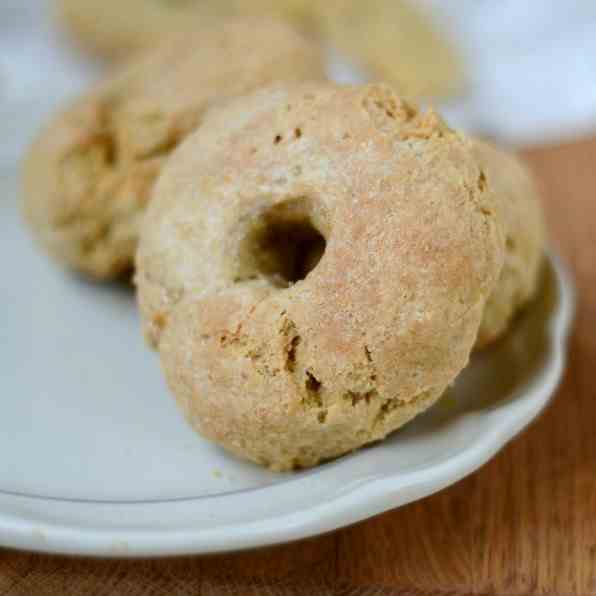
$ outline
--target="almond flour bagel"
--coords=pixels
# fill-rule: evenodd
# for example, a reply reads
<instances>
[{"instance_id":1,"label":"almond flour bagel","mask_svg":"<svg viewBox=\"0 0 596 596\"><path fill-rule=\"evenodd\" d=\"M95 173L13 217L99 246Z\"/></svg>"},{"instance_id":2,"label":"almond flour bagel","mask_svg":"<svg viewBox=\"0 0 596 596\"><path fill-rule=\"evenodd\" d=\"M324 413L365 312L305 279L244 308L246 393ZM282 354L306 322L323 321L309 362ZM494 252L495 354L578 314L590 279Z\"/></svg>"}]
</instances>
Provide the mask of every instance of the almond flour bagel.
<instances>
[{"instance_id":1,"label":"almond flour bagel","mask_svg":"<svg viewBox=\"0 0 596 596\"><path fill-rule=\"evenodd\" d=\"M429 15L417 3L400 0L326 0L317 4L323 37L378 79L395 85L407 97L448 97L460 93L465 87L465 67L458 53Z\"/></svg>"},{"instance_id":2,"label":"almond flour bagel","mask_svg":"<svg viewBox=\"0 0 596 596\"><path fill-rule=\"evenodd\" d=\"M539 288L540 273L545 251L546 237L546 225L538 191L531 174L521 161L515 156L502 151L484 142L475 142L475 151L481 167L498 200L498 209L506 234L506 250L504 266L497 284L487 303L477 341L477 348L485 347L500 338L507 330L516 314L530 303Z\"/></svg>"},{"instance_id":3,"label":"almond flour bagel","mask_svg":"<svg viewBox=\"0 0 596 596\"><path fill-rule=\"evenodd\" d=\"M131 53L153 47L169 34L219 26L222 19L253 17L265 17L276 18L300 27L307 31L311 30L312 15L318 8L318 3L311 0L124 0L56 0L58 16L83 47L103 56L118 59L128 58Z\"/></svg>"},{"instance_id":4,"label":"almond flour bagel","mask_svg":"<svg viewBox=\"0 0 596 596\"><path fill-rule=\"evenodd\" d=\"M491 294L504 262L504 242L494 195L485 184L471 142L449 129L434 112L420 113L385 86L339 87L328 82L272 87L211 112L200 129L185 142L165 168L145 221L137 259L138 294L147 337L159 350L169 385L192 426L206 437L239 456L277 470L311 466L385 437L433 404L466 365L475 342L487 297Z\"/></svg>"},{"instance_id":5,"label":"almond flour bagel","mask_svg":"<svg viewBox=\"0 0 596 596\"><path fill-rule=\"evenodd\" d=\"M117 277L132 268L141 219L152 192L154 183L169 155L182 140L199 125L207 108L278 80L318 79L326 76L322 50L286 25L271 21L239 19L214 30L207 29L176 36L152 52L133 62L56 117L42 133L31 149L24 167L25 215L40 244L59 261L93 277L103 279Z\"/></svg>"},{"instance_id":6,"label":"almond flour bagel","mask_svg":"<svg viewBox=\"0 0 596 596\"><path fill-rule=\"evenodd\" d=\"M465 85L465 68L457 51L423 8L404 0L233 0L87 0L57 0L62 19L82 45L102 55L118 59L126 58L133 52L152 47L168 34L206 26L217 27L221 19L252 16L277 18L299 28L306 33L324 40L381 80L397 85L401 92L411 97L448 97L461 91Z\"/></svg>"}]
</instances>

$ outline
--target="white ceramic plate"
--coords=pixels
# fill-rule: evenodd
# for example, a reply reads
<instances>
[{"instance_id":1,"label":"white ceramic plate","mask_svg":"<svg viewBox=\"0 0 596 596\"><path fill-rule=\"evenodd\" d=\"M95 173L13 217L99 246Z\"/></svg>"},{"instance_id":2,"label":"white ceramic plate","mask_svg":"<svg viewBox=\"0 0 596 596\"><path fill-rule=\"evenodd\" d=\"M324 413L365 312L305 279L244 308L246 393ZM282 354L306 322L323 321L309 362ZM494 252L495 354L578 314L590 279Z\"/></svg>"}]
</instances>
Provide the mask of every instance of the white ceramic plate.
<instances>
[{"instance_id":1,"label":"white ceramic plate","mask_svg":"<svg viewBox=\"0 0 596 596\"><path fill-rule=\"evenodd\" d=\"M221 552L285 542L333 530L434 493L476 470L537 416L552 397L563 371L565 346L573 311L573 294L569 280L556 259L549 259L541 300L519 320L507 339L491 350L476 357L451 391L437 406L385 442L310 471L280 476L234 459L195 435L185 424L163 382L156 357L142 344L132 291L121 287L105 287L87 283L54 267L34 249L18 217L15 173L0 173L1 310L0 321L0 545L53 552L108 556L134 556Z\"/></svg>"}]
</instances>

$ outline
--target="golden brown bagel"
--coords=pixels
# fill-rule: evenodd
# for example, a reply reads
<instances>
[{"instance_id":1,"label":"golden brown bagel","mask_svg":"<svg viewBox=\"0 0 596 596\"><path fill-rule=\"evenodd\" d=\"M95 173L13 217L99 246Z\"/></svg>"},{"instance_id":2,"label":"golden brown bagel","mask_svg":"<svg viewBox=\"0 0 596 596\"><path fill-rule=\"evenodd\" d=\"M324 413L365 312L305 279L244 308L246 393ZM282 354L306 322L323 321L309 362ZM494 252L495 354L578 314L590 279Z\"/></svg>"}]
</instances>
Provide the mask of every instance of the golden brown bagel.
<instances>
[{"instance_id":1,"label":"golden brown bagel","mask_svg":"<svg viewBox=\"0 0 596 596\"><path fill-rule=\"evenodd\" d=\"M497 197L499 213L504 225L506 236L506 244L505 263L498 282L488 301L479 332L477 347L482 348L495 341L505 333L516 314L532 301L538 289L546 242L546 228L538 191L532 175L518 158L479 140L475 145L475 152L486 177L486 183L491 185Z\"/></svg>"},{"instance_id":2,"label":"golden brown bagel","mask_svg":"<svg viewBox=\"0 0 596 596\"><path fill-rule=\"evenodd\" d=\"M145 222L137 260L137 285L146 334L159 350L169 385L193 427L233 453L277 470L311 466L385 437L434 403L467 363L477 335L485 305L503 266L504 242L495 197L484 181L471 141L450 130L434 112L420 113L385 86L341 87L328 83L276 86L212 111L199 129L177 151L162 174Z\"/></svg>"},{"instance_id":3,"label":"golden brown bagel","mask_svg":"<svg viewBox=\"0 0 596 596\"><path fill-rule=\"evenodd\" d=\"M205 111L211 106L278 80L322 79L325 75L324 59L319 47L284 24L272 21L242 20L229 22L221 28L174 36L169 42L130 64L58 115L41 134L27 156L24 173L25 215L36 237L49 253L72 268L100 279L117 277L132 268L142 216L151 196L154 183L168 157L184 138L200 124Z\"/></svg>"}]
</instances>

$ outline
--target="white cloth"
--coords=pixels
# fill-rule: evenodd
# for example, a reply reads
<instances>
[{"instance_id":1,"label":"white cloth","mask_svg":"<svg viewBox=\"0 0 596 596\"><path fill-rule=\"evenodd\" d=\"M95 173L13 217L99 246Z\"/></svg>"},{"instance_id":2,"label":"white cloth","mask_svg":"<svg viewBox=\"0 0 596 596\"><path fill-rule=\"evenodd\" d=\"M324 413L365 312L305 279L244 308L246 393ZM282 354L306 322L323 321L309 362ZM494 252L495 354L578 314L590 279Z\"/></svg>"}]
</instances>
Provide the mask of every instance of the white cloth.
<instances>
[{"instance_id":1,"label":"white cloth","mask_svg":"<svg viewBox=\"0 0 596 596\"><path fill-rule=\"evenodd\" d=\"M419 0L434 10L461 49L468 66L470 84L466 96L446 108L451 120L469 130L487 134L514 145L525 145L556 142L596 131L596 0Z\"/></svg>"}]
</instances>

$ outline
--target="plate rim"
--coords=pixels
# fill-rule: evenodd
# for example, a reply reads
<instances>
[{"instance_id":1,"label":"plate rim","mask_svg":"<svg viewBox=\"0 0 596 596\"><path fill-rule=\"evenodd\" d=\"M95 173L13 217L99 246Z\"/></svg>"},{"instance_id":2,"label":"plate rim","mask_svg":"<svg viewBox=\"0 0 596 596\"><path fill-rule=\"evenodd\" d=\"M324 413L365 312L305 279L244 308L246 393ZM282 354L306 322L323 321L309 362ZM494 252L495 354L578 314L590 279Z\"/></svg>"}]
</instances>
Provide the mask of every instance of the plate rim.
<instances>
[{"instance_id":1,"label":"plate rim","mask_svg":"<svg viewBox=\"0 0 596 596\"><path fill-rule=\"evenodd\" d=\"M553 251L547 251L547 258L551 263L559 295L557 307L548 322L549 349L545 363L525 395L531 395L513 424L495 424L491 431L477 438L464 449L429 468L380 477L364 478L346 488L333 498L314 507L286 512L262 520L202 529L191 524L184 530L107 529L97 525L84 528L72 525L36 521L32 515L59 503L91 509L108 506L128 510L134 503L98 503L15 495L0 492L0 497L16 504L18 509L29 512L29 518L4 511L0 500L0 546L47 553L107 557L159 557L195 554L216 554L291 542L336 530L431 495L459 481L483 466L534 420L552 400L563 376L567 359L566 351L575 313L576 292L567 268ZM192 521L192 509L201 498L182 501ZM169 503L153 503L158 508Z\"/></svg>"}]
</instances>

